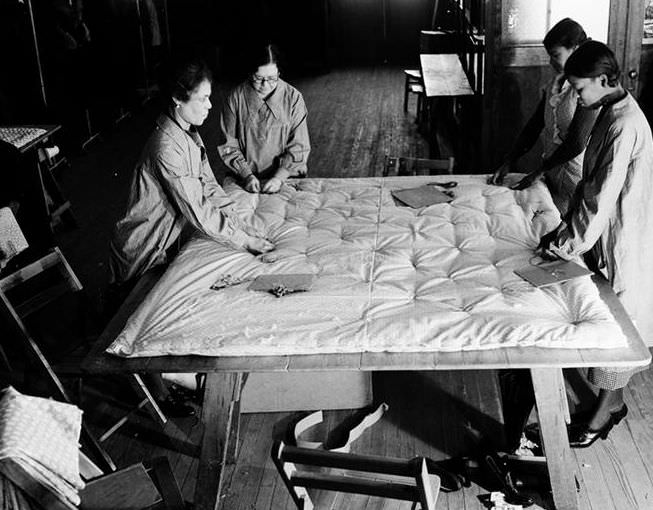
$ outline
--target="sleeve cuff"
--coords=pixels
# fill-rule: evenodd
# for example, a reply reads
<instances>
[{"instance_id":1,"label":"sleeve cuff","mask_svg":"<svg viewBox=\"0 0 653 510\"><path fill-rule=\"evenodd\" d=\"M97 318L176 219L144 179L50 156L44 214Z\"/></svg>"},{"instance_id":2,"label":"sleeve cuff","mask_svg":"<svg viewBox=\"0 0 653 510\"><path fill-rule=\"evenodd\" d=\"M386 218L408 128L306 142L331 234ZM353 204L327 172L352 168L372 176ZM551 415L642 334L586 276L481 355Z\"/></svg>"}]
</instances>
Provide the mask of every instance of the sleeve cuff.
<instances>
[{"instance_id":1,"label":"sleeve cuff","mask_svg":"<svg viewBox=\"0 0 653 510\"><path fill-rule=\"evenodd\" d=\"M276 172L274 177L280 179L281 181L285 181L289 178L290 174L289 170L279 168Z\"/></svg>"}]
</instances>

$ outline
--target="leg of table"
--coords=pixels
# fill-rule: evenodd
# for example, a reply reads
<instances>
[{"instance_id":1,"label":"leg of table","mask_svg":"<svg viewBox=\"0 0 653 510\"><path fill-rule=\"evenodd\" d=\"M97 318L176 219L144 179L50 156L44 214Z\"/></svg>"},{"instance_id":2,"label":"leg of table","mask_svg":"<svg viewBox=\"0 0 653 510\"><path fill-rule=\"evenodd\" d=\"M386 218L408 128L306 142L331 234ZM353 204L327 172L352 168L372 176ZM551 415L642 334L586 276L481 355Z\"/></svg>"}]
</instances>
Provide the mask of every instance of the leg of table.
<instances>
[{"instance_id":1,"label":"leg of table","mask_svg":"<svg viewBox=\"0 0 653 510\"><path fill-rule=\"evenodd\" d=\"M564 381L561 368L533 368L531 372L540 425L542 439L547 461L547 466L556 510L577 510L579 506L576 485L575 463L570 450L565 424L566 396Z\"/></svg>"},{"instance_id":2,"label":"leg of table","mask_svg":"<svg viewBox=\"0 0 653 510\"><path fill-rule=\"evenodd\" d=\"M238 453L240 430L240 398L249 374L247 373L240 373L241 377L237 382L237 386L233 404L233 411L234 419L230 431L230 435L227 452L226 462L230 464L235 464Z\"/></svg>"},{"instance_id":3,"label":"leg of table","mask_svg":"<svg viewBox=\"0 0 653 510\"><path fill-rule=\"evenodd\" d=\"M220 494L222 489L223 469L230 451L229 440L238 440L232 436L232 428L239 419L237 412L240 397L242 373L210 372L206 377L202 414L203 431L196 489L194 499L194 509L199 510L218 510L220 506Z\"/></svg>"}]
</instances>

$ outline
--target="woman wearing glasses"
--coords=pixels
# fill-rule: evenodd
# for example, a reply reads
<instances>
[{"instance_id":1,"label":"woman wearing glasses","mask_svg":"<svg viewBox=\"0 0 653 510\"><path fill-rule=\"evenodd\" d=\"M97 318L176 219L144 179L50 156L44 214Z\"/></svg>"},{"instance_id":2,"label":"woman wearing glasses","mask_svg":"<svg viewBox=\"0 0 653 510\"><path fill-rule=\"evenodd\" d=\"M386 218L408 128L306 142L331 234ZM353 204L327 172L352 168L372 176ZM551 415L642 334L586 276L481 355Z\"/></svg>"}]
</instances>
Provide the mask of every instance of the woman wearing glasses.
<instances>
[{"instance_id":1,"label":"woman wearing glasses","mask_svg":"<svg viewBox=\"0 0 653 510\"><path fill-rule=\"evenodd\" d=\"M273 45L265 45L253 54L247 80L236 87L226 99L221 118L221 125L224 141L218 148L221 157L226 165L240 180L244 188L251 193L277 193L288 177L306 176L310 146L307 125L307 112L303 98L300 92L280 78L278 64L278 53Z\"/></svg>"}]
</instances>

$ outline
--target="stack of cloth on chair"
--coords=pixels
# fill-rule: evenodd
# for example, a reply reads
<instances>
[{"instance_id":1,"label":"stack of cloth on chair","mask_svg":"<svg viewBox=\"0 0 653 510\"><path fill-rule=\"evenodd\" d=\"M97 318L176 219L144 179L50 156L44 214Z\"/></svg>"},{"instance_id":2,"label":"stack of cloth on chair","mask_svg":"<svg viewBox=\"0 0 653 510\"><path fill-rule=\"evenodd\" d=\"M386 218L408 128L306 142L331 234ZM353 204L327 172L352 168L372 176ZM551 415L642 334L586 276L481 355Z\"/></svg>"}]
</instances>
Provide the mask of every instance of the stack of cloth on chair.
<instances>
[{"instance_id":1,"label":"stack of cloth on chair","mask_svg":"<svg viewBox=\"0 0 653 510\"><path fill-rule=\"evenodd\" d=\"M19 509L41 508L56 509L75 509L80 503L78 492L85 486L79 474L79 442L82 412L76 406L42 398L23 395L10 386L3 390L0 399L0 491L0 501L2 508ZM40 506L34 505L31 501L37 502Z\"/></svg>"}]
</instances>

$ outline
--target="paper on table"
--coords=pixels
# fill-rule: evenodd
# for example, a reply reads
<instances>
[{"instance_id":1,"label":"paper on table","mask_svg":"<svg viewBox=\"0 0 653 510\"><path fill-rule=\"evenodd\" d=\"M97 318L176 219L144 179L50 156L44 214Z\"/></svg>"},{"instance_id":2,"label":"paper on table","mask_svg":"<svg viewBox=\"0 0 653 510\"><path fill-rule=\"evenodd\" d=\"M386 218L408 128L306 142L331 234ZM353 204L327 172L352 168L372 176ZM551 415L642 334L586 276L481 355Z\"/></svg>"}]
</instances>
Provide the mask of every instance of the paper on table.
<instances>
[{"instance_id":1,"label":"paper on table","mask_svg":"<svg viewBox=\"0 0 653 510\"><path fill-rule=\"evenodd\" d=\"M592 274L592 271L574 262L570 261L559 260L551 262L537 265L531 265L525 266L514 271L517 275L529 282L536 287L542 287L566 281L583 276Z\"/></svg>"},{"instance_id":2,"label":"paper on table","mask_svg":"<svg viewBox=\"0 0 653 510\"><path fill-rule=\"evenodd\" d=\"M392 195L398 200L412 208L420 208L442 203L447 203L453 200L452 196L432 186L419 186L421 187L392 191Z\"/></svg>"}]
</instances>

